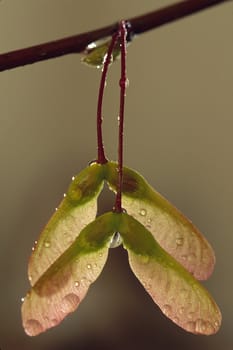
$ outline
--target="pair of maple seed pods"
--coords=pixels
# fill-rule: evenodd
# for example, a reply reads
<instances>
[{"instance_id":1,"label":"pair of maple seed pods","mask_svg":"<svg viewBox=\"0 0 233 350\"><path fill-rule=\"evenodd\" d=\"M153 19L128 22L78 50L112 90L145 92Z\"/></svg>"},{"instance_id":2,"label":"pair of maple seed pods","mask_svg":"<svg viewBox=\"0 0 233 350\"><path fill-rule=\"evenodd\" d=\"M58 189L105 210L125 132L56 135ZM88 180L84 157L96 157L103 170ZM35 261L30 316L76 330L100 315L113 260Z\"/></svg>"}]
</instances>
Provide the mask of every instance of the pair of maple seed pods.
<instances>
[{"instance_id":1,"label":"pair of maple seed pods","mask_svg":"<svg viewBox=\"0 0 233 350\"><path fill-rule=\"evenodd\" d=\"M121 244L127 249L131 269L155 302L166 316L182 328L192 333L209 335L217 332L221 323L221 314L217 305L206 289L197 281L207 279L214 269L215 257L212 248L196 227L171 204L159 194L136 172L131 169L122 167L122 158L116 163L107 161L104 156L104 161L93 162L73 179L63 200L46 226L32 250L32 254L29 263L28 272L31 289L23 300L22 309L23 326L27 334L33 336L59 324L67 315L75 310L85 296L90 286L98 277L106 262L109 248ZM114 210L96 218L97 208L97 199L106 181L110 189L120 196L120 204L125 210ZM126 31L123 22L121 22L121 32ZM108 50L106 62L113 53ZM94 54L95 60L98 55L98 47Z\"/></svg>"}]
</instances>

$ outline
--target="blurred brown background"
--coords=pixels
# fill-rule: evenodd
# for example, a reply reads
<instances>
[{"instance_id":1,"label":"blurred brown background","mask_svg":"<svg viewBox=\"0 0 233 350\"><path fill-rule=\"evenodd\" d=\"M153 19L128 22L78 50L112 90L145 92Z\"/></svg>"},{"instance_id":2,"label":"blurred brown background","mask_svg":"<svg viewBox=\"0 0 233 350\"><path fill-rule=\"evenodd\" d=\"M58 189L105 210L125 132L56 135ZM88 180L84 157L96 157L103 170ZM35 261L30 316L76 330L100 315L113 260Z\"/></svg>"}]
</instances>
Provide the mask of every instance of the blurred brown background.
<instances>
[{"instance_id":1,"label":"blurred brown background","mask_svg":"<svg viewBox=\"0 0 233 350\"><path fill-rule=\"evenodd\" d=\"M217 261L215 272L206 285L216 299L223 313L223 324L219 334L210 337L194 336L183 331L166 319L130 272L125 251L120 248L111 251L108 262L101 276L93 286L77 311L69 317L58 327L34 339L25 335L21 326L20 299L26 292L29 285L26 277L27 263L33 242L59 202L73 175L87 165L96 155L95 122L97 93L101 72L81 64L79 55L72 55L1 73L0 78L0 159L1 163L0 260L1 275L0 304L0 350L127 349L170 349L229 350L233 348L232 322L232 290L233 164L232 160L233 144L233 44L233 4L231 2L160 28L138 37L128 49L128 76L130 83L127 93L125 135L125 163L141 172L151 184L187 215L204 232L216 251ZM121 19L138 15L175 2L150 0L134 2L127 0L110 1L46 0L1 0L0 5L0 52L2 53L94 29ZM107 153L110 159L116 159L116 131L117 126L119 62L110 70L104 105L104 136ZM102 200L102 210L111 209L112 197L107 195Z\"/></svg>"}]
</instances>

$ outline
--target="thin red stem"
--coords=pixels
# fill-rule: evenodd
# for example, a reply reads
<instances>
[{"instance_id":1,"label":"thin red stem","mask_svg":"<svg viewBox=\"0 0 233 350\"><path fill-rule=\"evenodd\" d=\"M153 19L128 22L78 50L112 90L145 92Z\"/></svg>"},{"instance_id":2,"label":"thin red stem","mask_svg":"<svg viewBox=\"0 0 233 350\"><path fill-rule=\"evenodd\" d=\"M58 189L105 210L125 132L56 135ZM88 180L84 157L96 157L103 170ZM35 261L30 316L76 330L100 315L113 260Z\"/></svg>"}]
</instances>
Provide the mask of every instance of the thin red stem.
<instances>
[{"instance_id":1,"label":"thin red stem","mask_svg":"<svg viewBox=\"0 0 233 350\"><path fill-rule=\"evenodd\" d=\"M2 71L53 58L69 54L82 52L86 48L88 44L95 41L112 35L118 28L118 24L114 23L114 24L95 30L70 37L61 39L51 42L45 43L31 47L1 54L0 55L0 71ZM154 11L135 18L128 19L127 22L131 23L131 27L128 30L129 35L138 34L157 28L163 25L185 17L214 6L231 1L233 0L185 0Z\"/></svg>"},{"instance_id":2,"label":"thin red stem","mask_svg":"<svg viewBox=\"0 0 233 350\"><path fill-rule=\"evenodd\" d=\"M126 25L125 21L121 21L120 24L120 29L119 29L121 45L121 77L119 82L120 88L120 100L119 119L118 152L118 183L115 204L114 208L115 212L122 212L122 193L123 171L123 143L124 121L124 113L125 99L127 83L126 68L126 38L127 32Z\"/></svg>"},{"instance_id":3,"label":"thin red stem","mask_svg":"<svg viewBox=\"0 0 233 350\"><path fill-rule=\"evenodd\" d=\"M118 31L112 37L111 43L110 43L105 61L104 62L102 74L100 83L98 99L97 110L97 137L98 157L97 162L101 164L103 164L107 162L107 158L105 156L103 140L102 129L102 123L103 119L102 112L103 98L105 86L106 84L107 72L112 59L112 53L117 40L119 35Z\"/></svg>"}]
</instances>

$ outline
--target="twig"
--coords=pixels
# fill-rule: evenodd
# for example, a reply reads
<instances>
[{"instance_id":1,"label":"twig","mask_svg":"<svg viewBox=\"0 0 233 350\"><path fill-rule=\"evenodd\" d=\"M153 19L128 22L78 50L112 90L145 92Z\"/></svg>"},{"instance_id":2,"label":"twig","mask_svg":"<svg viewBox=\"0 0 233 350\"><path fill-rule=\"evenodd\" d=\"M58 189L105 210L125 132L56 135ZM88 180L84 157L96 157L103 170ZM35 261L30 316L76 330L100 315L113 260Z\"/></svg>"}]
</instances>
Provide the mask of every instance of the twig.
<instances>
[{"instance_id":1,"label":"twig","mask_svg":"<svg viewBox=\"0 0 233 350\"><path fill-rule=\"evenodd\" d=\"M118 30L120 24L116 23L106 27L74 36L42 44L27 48L14 51L0 55L0 71L10 69L61 56L72 53L80 53L86 48L88 44L97 40L110 36ZM216 5L226 2L233 1L231 0L187 0L155 11L138 17L126 20L126 22L132 24L128 31L129 36L133 36L135 34L139 34L190 15Z\"/></svg>"},{"instance_id":2,"label":"twig","mask_svg":"<svg viewBox=\"0 0 233 350\"><path fill-rule=\"evenodd\" d=\"M115 202L114 211L120 213L122 212L122 193L123 171L123 144L124 122L125 99L127 83L126 68L126 42L128 27L125 22L126 21L121 21L119 27L119 31L121 46L121 75L119 83L120 87L120 98L119 119L118 142L118 180L116 198Z\"/></svg>"},{"instance_id":3,"label":"twig","mask_svg":"<svg viewBox=\"0 0 233 350\"><path fill-rule=\"evenodd\" d=\"M111 62L112 54L115 45L119 36L119 32L115 32L113 36L107 52L106 58L103 65L102 74L100 83L98 99L97 108L97 137L98 157L97 161L99 164L103 164L107 162L107 158L105 156L102 131L102 120L103 122L102 111L103 99L104 91L106 84L107 75L109 66Z\"/></svg>"}]
</instances>

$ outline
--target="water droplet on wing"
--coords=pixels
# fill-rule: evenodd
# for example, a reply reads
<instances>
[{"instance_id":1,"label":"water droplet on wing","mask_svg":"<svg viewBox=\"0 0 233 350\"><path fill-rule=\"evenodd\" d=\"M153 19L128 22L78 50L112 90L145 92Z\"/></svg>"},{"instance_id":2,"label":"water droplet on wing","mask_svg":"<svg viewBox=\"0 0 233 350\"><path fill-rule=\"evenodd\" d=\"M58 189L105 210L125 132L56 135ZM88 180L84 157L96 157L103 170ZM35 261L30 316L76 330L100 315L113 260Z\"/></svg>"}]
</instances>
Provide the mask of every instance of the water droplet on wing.
<instances>
[{"instance_id":1,"label":"water droplet on wing","mask_svg":"<svg viewBox=\"0 0 233 350\"><path fill-rule=\"evenodd\" d=\"M177 237L176 241L176 245L178 246L182 246L184 241L183 237Z\"/></svg>"},{"instance_id":2,"label":"water droplet on wing","mask_svg":"<svg viewBox=\"0 0 233 350\"><path fill-rule=\"evenodd\" d=\"M97 164L97 161L95 160L93 160L88 163L89 166L93 166L93 165Z\"/></svg>"},{"instance_id":3,"label":"water droplet on wing","mask_svg":"<svg viewBox=\"0 0 233 350\"><path fill-rule=\"evenodd\" d=\"M50 242L49 241L45 241L44 244L45 247L48 248L50 247Z\"/></svg>"},{"instance_id":4,"label":"water droplet on wing","mask_svg":"<svg viewBox=\"0 0 233 350\"><path fill-rule=\"evenodd\" d=\"M75 283L74 283L76 288L78 288L80 286L80 282L79 281L75 281Z\"/></svg>"},{"instance_id":5,"label":"water droplet on wing","mask_svg":"<svg viewBox=\"0 0 233 350\"><path fill-rule=\"evenodd\" d=\"M145 209L140 209L139 214L142 216L146 216L147 212Z\"/></svg>"}]
</instances>

